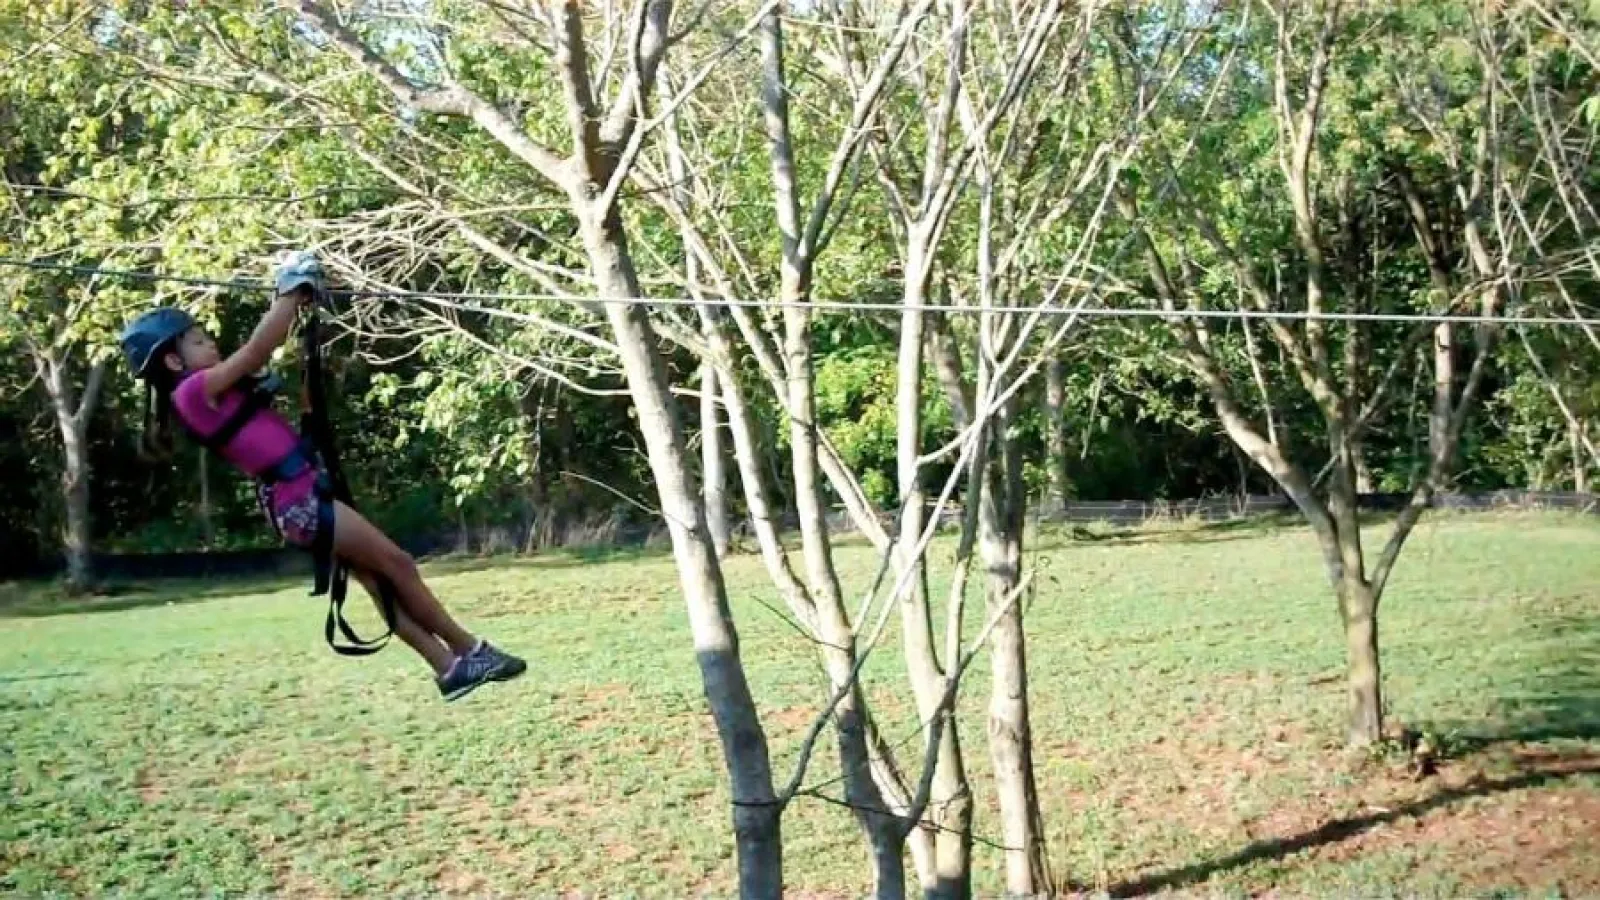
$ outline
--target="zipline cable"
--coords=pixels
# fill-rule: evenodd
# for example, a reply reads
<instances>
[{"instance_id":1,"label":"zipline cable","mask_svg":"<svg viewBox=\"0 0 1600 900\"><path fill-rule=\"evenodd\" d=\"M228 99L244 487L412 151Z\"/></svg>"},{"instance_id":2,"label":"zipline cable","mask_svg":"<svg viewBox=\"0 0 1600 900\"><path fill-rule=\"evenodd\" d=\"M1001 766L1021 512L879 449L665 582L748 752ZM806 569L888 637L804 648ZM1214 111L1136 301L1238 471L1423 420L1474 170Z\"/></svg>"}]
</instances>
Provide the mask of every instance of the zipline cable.
<instances>
[{"instance_id":1,"label":"zipline cable","mask_svg":"<svg viewBox=\"0 0 1600 900\"><path fill-rule=\"evenodd\" d=\"M332 297L473 303L519 301L551 301L580 304L766 309L804 308L821 315L846 315L916 311L932 314L959 315L1031 315L1124 318L1235 320L1268 320L1436 324L1600 327L1600 317L1423 313L1332 312L1238 309L1167 309L1081 305L1055 307L910 304L877 301L845 302L786 301L779 299L599 296L540 293L488 293L347 289L327 290ZM88 277L123 278L265 293L273 290L272 285L260 282L176 275L0 257L0 267L59 272ZM464 311L501 312L493 307L462 306Z\"/></svg>"}]
</instances>

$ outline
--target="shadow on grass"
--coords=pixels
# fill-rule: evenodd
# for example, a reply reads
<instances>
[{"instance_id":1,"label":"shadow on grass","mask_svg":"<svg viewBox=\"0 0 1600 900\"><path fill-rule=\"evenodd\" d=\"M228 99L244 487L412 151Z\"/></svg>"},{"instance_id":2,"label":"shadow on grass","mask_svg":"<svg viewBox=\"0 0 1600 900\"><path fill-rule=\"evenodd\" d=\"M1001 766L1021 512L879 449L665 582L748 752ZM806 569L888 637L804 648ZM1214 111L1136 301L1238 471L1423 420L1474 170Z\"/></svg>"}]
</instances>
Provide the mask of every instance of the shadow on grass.
<instances>
[{"instance_id":1,"label":"shadow on grass","mask_svg":"<svg viewBox=\"0 0 1600 900\"><path fill-rule=\"evenodd\" d=\"M1492 731L1478 742L1481 747L1506 742L1527 742L1534 743L1558 740L1600 740L1600 687L1585 696L1553 697L1539 703L1538 712L1513 725Z\"/></svg>"},{"instance_id":2,"label":"shadow on grass","mask_svg":"<svg viewBox=\"0 0 1600 900\"><path fill-rule=\"evenodd\" d=\"M1112 885L1108 890L1110 897L1136 897L1161 891L1179 889L1203 883L1215 875L1263 861L1281 859L1305 850L1344 841L1380 826L1464 801L1558 782L1571 778L1600 773L1600 757L1591 756L1578 763L1543 768L1507 778L1480 778L1459 787L1444 790L1423 800L1385 811L1334 820L1299 835L1255 842L1228 856L1152 874L1139 879Z\"/></svg>"},{"instance_id":3,"label":"shadow on grass","mask_svg":"<svg viewBox=\"0 0 1600 900\"><path fill-rule=\"evenodd\" d=\"M1532 640L1529 652L1519 657L1520 671L1508 673L1500 688L1499 712L1491 721L1476 723L1439 723L1429 729L1448 734L1448 756L1490 765L1509 764L1515 772L1499 778L1480 774L1467 783L1387 811L1334 820L1298 835L1255 842L1230 855L1152 874L1110 887L1112 897L1131 897L1197 885L1216 875L1262 861L1280 859L1308 849L1341 842L1377 827L1471 799L1555 783L1587 775L1600 775L1600 747L1590 746L1568 752L1526 745L1554 742L1600 740L1600 615L1565 615L1529 622L1529 633L1506 638Z\"/></svg>"},{"instance_id":4,"label":"shadow on grass","mask_svg":"<svg viewBox=\"0 0 1600 900\"><path fill-rule=\"evenodd\" d=\"M535 570L550 570L576 568L605 563L637 561L662 558L669 552L665 549L642 546L615 548L572 548L543 550L531 555L512 555L496 554L476 556L459 555L441 556L425 559L424 564L429 575L445 575L468 574L492 569Z\"/></svg>"},{"instance_id":5,"label":"shadow on grass","mask_svg":"<svg viewBox=\"0 0 1600 900\"><path fill-rule=\"evenodd\" d=\"M0 684L7 684L25 682L51 680L83 676L84 672L79 671L68 671L33 675L0 676Z\"/></svg>"},{"instance_id":6,"label":"shadow on grass","mask_svg":"<svg viewBox=\"0 0 1600 900\"><path fill-rule=\"evenodd\" d=\"M1258 538L1280 530L1302 526L1303 520L1293 513L1272 513L1211 522L1196 523L1182 520L1153 520L1140 524L1120 525L1113 523L1042 523L1036 545L1041 551L1079 545L1132 546L1162 544L1202 544Z\"/></svg>"},{"instance_id":7,"label":"shadow on grass","mask_svg":"<svg viewBox=\"0 0 1600 900\"><path fill-rule=\"evenodd\" d=\"M1194 519L1155 518L1139 522L1042 522L1037 549L1046 550L1088 545L1131 546L1166 544L1201 544L1257 538L1288 530L1309 532L1304 517L1294 509L1253 514L1215 521L1198 521ZM1472 510L1429 509L1426 521L1435 524L1451 517L1481 520L1498 515L1510 516L1529 515L1528 511L1516 510L1503 513ZM1392 525L1398 517L1397 510L1384 507L1362 508L1360 515L1361 528L1381 531ZM1546 519L1559 513L1533 513ZM1591 519L1574 515L1574 520L1588 523Z\"/></svg>"},{"instance_id":8,"label":"shadow on grass","mask_svg":"<svg viewBox=\"0 0 1600 900\"><path fill-rule=\"evenodd\" d=\"M1535 643L1520 657L1521 669L1509 677L1499 692L1497 720L1489 724L1453 723L1463 745L1479 749L1506 742L1538 742L1567 739L1600 740L1600 614L1570 614L1550 617L1528 623L1529 637Z\"/></svg>"}]
</instances>

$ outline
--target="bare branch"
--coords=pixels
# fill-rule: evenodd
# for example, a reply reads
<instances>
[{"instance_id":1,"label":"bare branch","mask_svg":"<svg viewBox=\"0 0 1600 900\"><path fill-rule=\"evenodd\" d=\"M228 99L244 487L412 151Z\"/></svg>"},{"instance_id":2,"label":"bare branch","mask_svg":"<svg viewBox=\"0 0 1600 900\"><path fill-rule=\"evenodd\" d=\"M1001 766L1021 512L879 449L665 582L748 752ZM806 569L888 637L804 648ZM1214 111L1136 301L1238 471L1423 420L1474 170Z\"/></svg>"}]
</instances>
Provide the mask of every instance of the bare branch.
<instances>
[{"instance_id":1,"label":"bare branch","mask_svg":"<svg viewBox=\"0 0 1600 900\"><path fill-rule=\"evenodd\" d=\"M561 76L569 131L573 141L573 157L581 163L588 178L593 182L604 183L609 176L601 144L599 114L594 97L580 8L577 0L563 0L555 13L557 20L555 47L555 65Z\"/></svg>"},{"instance_id":2,"label":"bare branch","mask_svg":"<svg viewBox=\"0 0 1600 900\"><path fill-rule=\"evenodd\" d=\"M880 102L892 75L900 64L907 45L933 5L933 0L918 0L917 4L902 16L894 34L865 83L855 94L850 120L830 160L829 166L814 202L802 239L802 245L810 256L820 251L824 243L824 229L845 171L856 157L864 141L873 131L870 123L880 106Z\"/></svg>"},{"instance_id":3,"label":"bare branch","mask_svg":"<svg viewBox=\"0 0 1600 900\"><path fill-rule=\"evenodd\" d=\"M316 24L340 50L402 102L422 112L469 118L493 136L508 150L553 184L566 189L571 183L570 170L562 159L527 135L509 116L474 93L457 84L431 89L417 87L404 78L395 67L372 50L338 20L334 13L312 0L283 0L285 6L298 11Z\"/></svg>"},{"instance_id":4,"label":"bare branch","mask_svg":"<svg viewBox=\"0 0 1600 900\"><path fill-rule=\"evenodd\" d=\"M673 4L670 0L639 0L637 19L631 32L627 55L630 62L630 69L607 114L597 136L607 146L616 147L630 142L639 122L644 100L653 90L658 68L671 44L668 33Z\"/></svg>"}]
</instances>

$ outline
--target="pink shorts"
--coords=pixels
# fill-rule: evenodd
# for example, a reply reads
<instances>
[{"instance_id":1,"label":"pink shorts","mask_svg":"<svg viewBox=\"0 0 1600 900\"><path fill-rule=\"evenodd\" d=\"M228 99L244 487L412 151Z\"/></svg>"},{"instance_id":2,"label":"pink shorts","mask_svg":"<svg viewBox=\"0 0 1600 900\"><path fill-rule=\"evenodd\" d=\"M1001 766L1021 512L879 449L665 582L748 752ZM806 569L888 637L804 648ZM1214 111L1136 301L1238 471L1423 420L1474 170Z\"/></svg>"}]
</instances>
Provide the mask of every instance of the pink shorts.
<instances>
[{"instance_id":1,"label":"pink shorts","mask_svg":"<svg viewBox=\"0 0 1600 900\"><path fill-rule=\"evenodd\" d=\"M290 480L270 485L258 484L258 497L263 511L274 528L288 544L305 549L311 549L323 524L324 510L316 485L321 473L309 470ZM325 527L332 527L330 515Z\"/></svg>"}]
</instances>

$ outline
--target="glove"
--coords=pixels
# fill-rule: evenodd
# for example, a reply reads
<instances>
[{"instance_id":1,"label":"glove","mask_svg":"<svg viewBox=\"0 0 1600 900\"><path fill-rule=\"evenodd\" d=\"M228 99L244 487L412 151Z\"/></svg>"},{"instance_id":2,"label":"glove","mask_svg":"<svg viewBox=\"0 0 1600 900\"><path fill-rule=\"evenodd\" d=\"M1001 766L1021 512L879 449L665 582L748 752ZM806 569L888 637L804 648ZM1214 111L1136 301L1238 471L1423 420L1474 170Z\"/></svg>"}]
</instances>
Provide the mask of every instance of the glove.
<instances>
[{"instance_id":1,"label":"glove","mask_svg":"<svg viewBox=\"0 0 1600 900\"><path fill-rule=\"evenodd\" d=\"M292 293L302 287L309 287L312 299L320 299L324 292L325 273L320 263L312 253L303 250L290 253L278 267L275 276L276 291L279 296Z\"/></svg>"}]
</instances>

